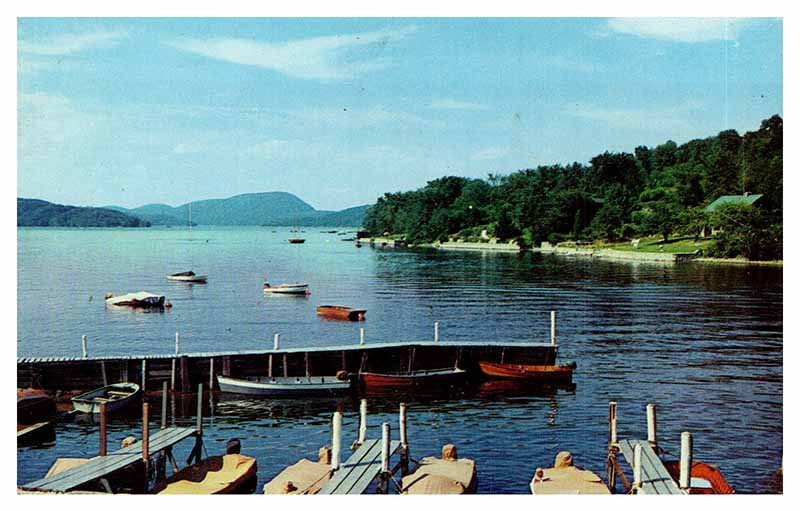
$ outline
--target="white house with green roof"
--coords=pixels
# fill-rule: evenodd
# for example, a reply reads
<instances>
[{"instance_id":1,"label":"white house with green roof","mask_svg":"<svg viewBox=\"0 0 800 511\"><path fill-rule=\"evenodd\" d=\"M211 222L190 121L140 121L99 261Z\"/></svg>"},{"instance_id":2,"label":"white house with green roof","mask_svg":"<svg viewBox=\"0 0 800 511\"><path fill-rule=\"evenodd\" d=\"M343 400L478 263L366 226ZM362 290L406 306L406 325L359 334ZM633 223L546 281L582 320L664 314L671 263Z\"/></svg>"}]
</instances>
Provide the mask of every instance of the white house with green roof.
<instances>
[{"instance_id":1,"label":"white house with green roof","mask_svg":"<svg viewBox=\"0 0 800 511\"><path fill-rule=\"evenodd\" d=\"M707 213L712 213L714 212L723 205L740 203L741 204L752 205L758 201L763 195L761 194L751 194L747 192L741 195L724 195L719 197L707 206L704 210ZM715 234L721 230L711 227L711 235ZM706 226L704 226L701 236L706 238Z\"/></svg>"}]
</instances>

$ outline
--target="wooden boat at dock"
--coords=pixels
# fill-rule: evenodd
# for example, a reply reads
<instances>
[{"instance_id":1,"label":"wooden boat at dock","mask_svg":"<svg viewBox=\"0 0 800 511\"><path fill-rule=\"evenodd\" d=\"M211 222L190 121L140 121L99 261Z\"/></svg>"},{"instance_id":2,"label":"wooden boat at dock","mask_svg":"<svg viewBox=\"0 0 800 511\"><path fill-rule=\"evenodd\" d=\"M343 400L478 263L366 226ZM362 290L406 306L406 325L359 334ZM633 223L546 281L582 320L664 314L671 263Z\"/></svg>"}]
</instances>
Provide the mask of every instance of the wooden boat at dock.
<instances>
[{"instance_id":1,"label":"wooden boat at dock","mask_svg":"<svg viewBox=\"0 0 800 511\"><path fill-rule=\"evenodd\" d=\"M420 370L398 373L378 373L364 372L360 373L361 380L366 387L371 388L405 388L423 386L450 385L461 381L466 378L467 373L465 370L457 368L445 368L447 369Z\"/></svg>"},{"instance_id":2,"label":"wooden boat at dock","mask_svg":"<svg viewBox=\"0 0 800 511\"><path fill-rule=\"evenodd\" d=\"M266 281L263 286L264 293L298 295L305 295L309 294L309 284L281 284L276 286L272 286Z\"/></svg>"},{"instance_id":3,"label":"wooden boat at dock","mask_svg":"<svg viewBox=\"0 0 800 511\"><path fill-rule=\"evenodd\" d=\"M256 459L251 457L236 453L209 457L196 464L188 466L178 471L155 488L151 493L162 494L221 494L252 493L255 488L257 465Z\"/></svg>"},{"instance_id":4,"label":"wooden boat at dock","mask_svg":"<svg viewBox=\"0 0 800 511\"><path fill-rule=\"evenodd\" d=\"M167 276L167 279L173 281L191 283L206 283L208 278L206 275L197 275L192 270L173 274Z\"/></svg>"},{"instance_id":5,"label":"wooden boat at dock","mask_svg":"<svg viewBox=\"0 0 800 511\"><path fill-rule=\"evenodd\" d=\"M331 319L349 321L362 321L365 319L366 309L355 309L347 306L331 305L321 305L317 307L317 314L326 318Z\"/></svg>"},{"instance_id":6,"label":"wooden boat at dock","mask_svg":"<svg viewBox=\"0 0 800 511\"><path fill-rule=\"evenodd\" d=\"M692 461L690 487L688 491L689 494L731 494L735 493L734 488L730 485L716 466L698 461ZM664 466L677 483L679 479L680 469L680 465L679 461L665 461Z\"/></svg>"},{"instance_id":7,"label":"wooden boat at dock","mask_svg":"<svg viewBox=\"0 0 800 511\"><path fill-rule=\"evenodd\" d=\"M138 384L127 382L122 382L109 385L77 396L72 399L74 409L80 412L90 414L98 414L100 411L100 405L105 404L107 413L116 411L136 402L141 394L140 388Z\"/></svg>"},{"instance_id":8,"label":"wooden boat at dock","mask_svg":"<svg viewBox=\"0 0 800 511\"><path fill-rule=\"evenodd\" d=\"M55 430L53 422L47 421L33 424L17 424L17 445L18 447L42 444L55 441Z\"/></svg>"},{"instance_id":9,"label":"wooden boat at dock","mask_svg":"<svg viewBox=\"0 0 800 511\"><path fill-rule=\"evenodd\" d=\"M574 466L572 456L569 452L563 451L557 454L553 467L545 469L537 468L530 484L531 494L611 494L610 490L599 476L590 471Z\"/></svg>"},{"instance_id":10,"label":"wooden boat at dock","mask_svg":"<svg viewBox=\"0 0 800 511\"><path fill-rule=\"evenodd\" d=\"M350 377L346 373L335 376L259 377L244 379L232 378L217 374L217 379L221 392L276 397L316 396L325 396L346 394L350 391L352 382Z\"/></svg>"},{"instance_id":11,"label":"wooden boat at dock","mask_svg":"<svg viewBox=\"0 0 800 511\"><path fill-rule=\"evenodd\" d=\"M291 244L301 244L305 243L306 240L303 238L289 238L288 241Z\"/></svg>"},{"instance_id":12,"label":"wooden boat at dock","mask_svg":"<svg viewBox=\"0 0 800 511\"><path fill-rule=\"evenodd\" d=\"M477 473L475 461L470 459L458 459L456 447L450 443L442 447L442 458L428 457L422 458L414 472L402 478L402 494L413 494L438 495L445 494L474 494L477 487Z\"/></svg>"},{"instance_id":13,"label":"wooden boat at dock","mask_svg":"<svg viewBox=\"0 0 800 511\"><path fill-rule=\"evenodd\" d=\"M164 295L157 295L143 291L132 293L116 296L109 292L105 297L105 306L140 308L144 309L155 308L163 308L165 305L165 299Z\"/></svg>"},{"instance_id":14,"label":"wooden boat at dock","mask_svg":"<svg viewBox=\"0 0 800 511\"><path fill-rule=\"evenodd\" d=\"M479 361L479 367L484 375L495 378L512 379L534 381L568 383L571 382L573 372L575 368L575 364L567 365L535 365L513 364L505 364L483 361Z\"/></svg>"},{"instance_id":15,"label":"wooden boat at dock","mask_svg":"<svg viewBox=\"0 0 800 511\"><path fill-rule=\"evenodd\" d=\"M56 406L54 400L47 391L40 389L34 389L32 388L22 389L17 388L17 423L27 425L43 422L47 422L55 418L56 412Z\"/></svg>"}]
</instances>

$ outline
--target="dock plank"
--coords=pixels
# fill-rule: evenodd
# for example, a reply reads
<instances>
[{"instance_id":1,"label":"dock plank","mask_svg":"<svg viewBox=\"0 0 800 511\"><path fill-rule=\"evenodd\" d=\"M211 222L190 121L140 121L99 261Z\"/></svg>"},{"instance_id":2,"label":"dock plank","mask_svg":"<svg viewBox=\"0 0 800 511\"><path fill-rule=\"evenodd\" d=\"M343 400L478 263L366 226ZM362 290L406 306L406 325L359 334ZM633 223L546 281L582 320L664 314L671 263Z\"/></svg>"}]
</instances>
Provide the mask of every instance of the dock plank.
<instances>
[{"instance_id":1,"label":"dock plank","mask_svg":"<svg viewBox=\"0 0 800 511\"><path fill-rule=\"evenodd\" d=\"M367 489L372 481L380 474L381 466L381 440L374 439L365 441L348 460L344 462L329 481L320 489L320 494L363 494ZM390 455L394 455L400 447L400 441L391 441L390 446Z\"/></svg>"},{"instance_id":2,"label":"dock plank","mask_svg":"<svg viewBox=\"0 0 800 511\"><path fill-rule=\"evenodd\" d=\"M631 467L633 467L634 453L635 444L641 445L642 457L642 485L641 489L642 493L651 494L683 494L668 472L658 456L646 440L623 440L619 442L620 450Z\"/></svg>"},{"instance_id":3,"label":"dock plank","mask_svg":"<svg viewBox=\"0 0 800 511\"><path fill-rule=\"evenodd\" d=\"M111 453L104 457L96 457L84 464L65 471L48 478L44 478L21 486L24 490L66 492L130 465L142 459L141 452L142 448L140 440L132 445ZM161 450L171 446L188 437L195 435L197 431L193 428L183 427L173 427L158 431L150 436L149 453L152 455Z\"/></svg>"}]
</instances>

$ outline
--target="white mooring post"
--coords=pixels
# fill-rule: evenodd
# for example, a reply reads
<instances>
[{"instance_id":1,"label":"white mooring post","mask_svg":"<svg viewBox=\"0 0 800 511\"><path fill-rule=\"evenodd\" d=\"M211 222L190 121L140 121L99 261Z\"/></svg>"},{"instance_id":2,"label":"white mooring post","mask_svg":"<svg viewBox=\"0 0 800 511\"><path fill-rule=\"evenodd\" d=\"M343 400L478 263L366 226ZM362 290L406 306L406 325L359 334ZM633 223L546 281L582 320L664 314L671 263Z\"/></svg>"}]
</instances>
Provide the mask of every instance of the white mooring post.
<instances>
[{"instance_id":1,"label":"white mooring post","mask_svg":"<svg viewBox=\"0 0 800 511\"><path fill-rule=\"evenodd\" d=\"M178 355L180 351L180 337L178 332L176 332L175 337L175 354Z\"/></svg>"},{"instance_id":2,"label":"white mooring post","mask_svg":"<svg viewBox=\"0 0 800 511\"><path fill-rule=\"evenodd\" d=\"M343 412L337 410L333 415L332 440L331 470L336 470L340 467L341 445L342 413Z\"/></svg>"},{"instance_id":3,"label":"white mooring post","mask_svg":"<svg viewBox=\"0 0 800 511\"><path fill-rule=\"evenodd\" d=\"M82 335L82 356L84 359L88 358L87 341L87 337L86 335Z\"/></svg>"},{"instance_id":4,"label":"white mooring post","mask_svg":"<svg viewBox=\"0 0 800 511\"><path fill-rule=\"evenodd\" d=\"M614 445L618 443L617 434L617 401L609 401L609 444Z\"/></svg>"},{"instance_id":5,"label":"white mooring post","mask_svg":"<svg viewBox=\"0 0 800 511\"><path fill-rule=\"evenodd\" d=\"M358 439L358 443L359 445L363 444L366 440L367 430L367 399L361 399L360 404L360 417Z\"/></svg>"},{"instance_id":6,"label":"white mooring post","mask_svg":"<svg viewBox=\"0 0 800 511\"><path fill-rule=\"evenodd\" d=\"M434 322L434 341L438 343L440 340L440 325L439 321L435 321L437 322Z\"/></svg>"},{"instance_id":7,"label":"white mooring post","mask_svg":"<svg viewBox=\"0 0 800 511\"><path fill-rule=\"evenodd\" d=\"M636 444L634 448L633 478L633 487L637 489L641 488L642 482L642 459L641 444Z\"/></svg>"},{"instance_id":8,"label":"white mooring post","mask_svg":"<svg viewBox=\"0 0 800 511\"><path fill-rule=\"evenodd\" d=\"M686 489L690 488L691 482L692 449L692 434L689 432L682 432L681 437L680 467L679 480L679 485L681 489Z\"/></svg>"},{"instance_id":9,"label":"white mooring post","mask_svg":"<svg viewBox=\"0 0 800 511\"><path fill-rule=\"evenodd\" d=\"M657 434L656 427L657 429L656 416L656 404L648 404L646 408L647 416L647 439L651 447L655 448L657 444Z\"/></svg>"},{"instance_id":10,"label":"white mooring post","mask_svg":"<svg viewBox=\"0 0 800 511\"><path fill-rule=\"evenodd\" d=\"M407 448L408 444L407 439L407 405L404 403L400 403L399 416L400 439L400 443L403 448Z\"/></svg>"},{"instance_id":11,"label":"white mooring post","mask_svg":"<svg viewBox=\"0 0 800 511\"><path fill-rule=\"evenodd\" d=\"M363 345L365 344L365 328L361 327L363 328L360 328L360 344Z\"/></svg>"},{"instance_id":12,"label":"white mooring post","mask_svg":"<svg viewBox=\"0 0 800 511\"><path fill-rule=\"evenodd\" d=\"M277 351L278 349L279 351L280 343L280 333L275 333L274 338L274 342L273 349Z\"/></svg>"},{"instance_id":13,"label":"white mooring post","mask_svg":"<svg viewBox=\"0 0 800 511\"><path fill-rule=\"evenodd\" d=\"M382 426L381 459L381 471L386 474L390 469L389 465L390 459L390 442L391 436L390 431L390 427L389 423L383 423Z\"/></svg>"},{"instance_id":14,"label":"white mooring post","mask_svg":"<svg viewBox=\"0 0 800 511\"><path fill-rule=\"evenodd\" d=\"M551 326L550 331L551 345L555 346L557 344L556 325L556 311L552 311L550 312L551 320Z\"/></svg>"}]
</instances>

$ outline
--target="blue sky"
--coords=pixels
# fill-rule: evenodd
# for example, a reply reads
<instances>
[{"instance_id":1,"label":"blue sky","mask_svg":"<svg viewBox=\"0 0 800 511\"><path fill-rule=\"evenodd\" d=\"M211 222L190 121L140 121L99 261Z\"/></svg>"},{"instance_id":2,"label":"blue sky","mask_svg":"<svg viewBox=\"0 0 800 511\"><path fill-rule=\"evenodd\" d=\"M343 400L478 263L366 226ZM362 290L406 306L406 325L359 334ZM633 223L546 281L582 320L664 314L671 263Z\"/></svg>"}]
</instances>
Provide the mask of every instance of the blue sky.
<instances>
[{"instance_id":1,"label":"blue sky","mask_svg":"<svg viewBox=\"0 0 800 511\"><path fill-rule=\"evenodd\" d=\"M419 188L431 179L450 174L478 177L551 163L585 162L603 150L632 151L638 145L655 145L671 139L679 143L732 128L742 132L756 129L762 119L782 112L782 22L776 19L376 19L126 19L21 19L18 24L18 195L69 204L137 206L155 201L175 205L198 199L224 197L247 192L281 190L293 193L320 209L337 209L372 202L385 192Z\"/></svg>"}]
</instances>

